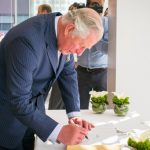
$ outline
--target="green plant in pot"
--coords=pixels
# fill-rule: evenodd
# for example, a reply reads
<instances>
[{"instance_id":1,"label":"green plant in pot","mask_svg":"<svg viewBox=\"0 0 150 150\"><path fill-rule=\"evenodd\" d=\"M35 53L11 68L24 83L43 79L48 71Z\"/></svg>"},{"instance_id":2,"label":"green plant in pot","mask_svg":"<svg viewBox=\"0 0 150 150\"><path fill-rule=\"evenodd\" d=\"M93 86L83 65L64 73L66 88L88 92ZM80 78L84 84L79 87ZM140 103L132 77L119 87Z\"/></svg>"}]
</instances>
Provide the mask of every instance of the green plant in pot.
<instances>
[{"instance_id":1,"label":"green plant in pot","mask_svg":"<svg viewBox=\"0 0 150 150\"><path fill-rule=\"evenodd\" d=\"M137 150L150 150L150 129L145 129L147 130L142 131L144 130L140 130L137 132L134 131L134 133L131 132L128 139L127 143L130 148L130 149Z\"/></svg>"},{"instance_id":2,"label":"green plant in pot","mask_svg":"<svg viewBox=\"0 0 150 150\"><path fill-rule=\"evenodd\" d=\"M115 104L114 109L115 114L117 114L119 116L125 116L127 113L129 109L128 104L129 106L129 97L128 96L124 96L124 94L119 94L115 92L112 92L114 96L113 97L112 99L114 106Z\"/></svg>"},{"instance_id":3,"label":"green plant in pot","mask_svg":"<svg viewBox=\"0 0 150 150\"><path fill-rule=\"evenodd\" d=\"M108 92L106 91L97 92L95 91L90 91L89 95L90 93L91 97L90 95L90 101L92 105L92 108L93 112L98 113L102 113L106 110L108 103L107 99L108 95Z\"/></svg>"}]
</instances>

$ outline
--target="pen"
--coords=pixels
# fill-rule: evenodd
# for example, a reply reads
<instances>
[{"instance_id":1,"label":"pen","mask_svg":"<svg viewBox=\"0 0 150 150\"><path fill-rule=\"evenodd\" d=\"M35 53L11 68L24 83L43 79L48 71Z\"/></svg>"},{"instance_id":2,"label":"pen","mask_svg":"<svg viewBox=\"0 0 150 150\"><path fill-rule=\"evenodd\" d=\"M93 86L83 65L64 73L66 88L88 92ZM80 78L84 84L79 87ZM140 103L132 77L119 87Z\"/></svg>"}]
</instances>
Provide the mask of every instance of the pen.
<instances>
[{"instance_id":1,"label":"pen","mask_svg":"<svg viewBox=\"0 0 150 150\"><path fill-rule=\"evenodd\" d=\"M88 136L85 136L86 139L88 139Z\"/></svg>"}]
</instances>

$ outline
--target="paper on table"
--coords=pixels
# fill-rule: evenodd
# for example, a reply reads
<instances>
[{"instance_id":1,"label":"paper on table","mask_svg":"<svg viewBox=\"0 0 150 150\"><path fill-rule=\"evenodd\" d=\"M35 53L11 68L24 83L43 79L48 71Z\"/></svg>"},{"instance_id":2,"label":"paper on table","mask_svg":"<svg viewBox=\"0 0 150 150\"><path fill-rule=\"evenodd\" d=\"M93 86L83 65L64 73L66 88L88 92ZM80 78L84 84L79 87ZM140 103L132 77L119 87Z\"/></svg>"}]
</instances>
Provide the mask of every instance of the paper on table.
<instances>
[{"instance_id":1,"label":"paper on table","mask_svg":"<svg viewBox=\"0 0 150 150\"><path fill-rule=\"evenodd\" d=\"M88 133L88 139L84 139L82 143L83 145L100 143L105 139L112 137L116 135L116 131L112 124L104 124L106 125L101 125L97 126ZM109 144L113 144L116 142L113 142Z\"/></svg>"},{"instance_id":2,"label":"paper on table","mask_svg":"<svg viewBox=\"0 0 150 150\"><path fill-rule=\"evenodd\" d=\"M143 129L141 130L147 129L147 126L141 122L142 118L131 118L130 120L130 118L127 120L124 119L123 121L123 119L115 125L116 129L117 129L123 132L129 132L133 130L134 129Z\"/></svg>"},{"instance_id":3,"label":"paper on table","mask_svg":"<svg viewBox=\"0 0 150 150\"><path fill-rule=\"evenodd\" d=\"M121 146L119 145L68 145L67 148L67 150L121 150Z\"/></svg>"}]
</instances>

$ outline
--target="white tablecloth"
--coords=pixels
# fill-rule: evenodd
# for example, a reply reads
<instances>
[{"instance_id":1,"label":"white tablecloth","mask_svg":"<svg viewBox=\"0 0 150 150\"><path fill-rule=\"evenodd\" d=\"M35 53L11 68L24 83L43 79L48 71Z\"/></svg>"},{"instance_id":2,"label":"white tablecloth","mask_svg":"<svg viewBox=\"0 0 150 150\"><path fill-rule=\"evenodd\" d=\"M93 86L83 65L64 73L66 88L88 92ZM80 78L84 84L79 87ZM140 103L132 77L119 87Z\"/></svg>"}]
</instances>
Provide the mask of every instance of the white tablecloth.
<instances>
[{"instance_id":1,"label":"white tablecloth","mask_svg":"<svg viewBox=\"0 0 150 150\"><path fill-rule=\"evenodd\" d=\"M113 110L108 110L102 114L96 114L91 111L93 110L81 110L81 117L95 124L97 126L93 130L89 132L88 136L89 140L85 139L82 144L94 144L98 143L109 144L120 143L126 136L127 138L127 132L129 132L134 129L145 129L149 127L143 124L144 120L143 120L141 115L134 111L130 111L125 117L119 117L114 114ZM66 149L64 145L60 144L51 144L51 142L46 142L44 143L37 137L35 145L35 150L64 150ZM67 124L67 118L65 110L47 110L46 114L60 123L63 124ZM119 132L121 131L122 133Z\"/></svg>"}]
</instances>

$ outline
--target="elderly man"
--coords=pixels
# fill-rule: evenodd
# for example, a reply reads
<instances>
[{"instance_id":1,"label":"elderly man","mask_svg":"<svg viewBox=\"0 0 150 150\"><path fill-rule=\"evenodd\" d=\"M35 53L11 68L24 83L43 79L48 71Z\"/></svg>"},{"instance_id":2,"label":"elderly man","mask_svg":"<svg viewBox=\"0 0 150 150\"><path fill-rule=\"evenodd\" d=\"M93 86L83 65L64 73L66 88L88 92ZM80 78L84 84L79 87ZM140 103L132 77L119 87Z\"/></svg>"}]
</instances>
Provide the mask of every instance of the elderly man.
<instances>
[{"instance_id":1,"label":"elderly man","mask_svg":"<svg viewBox=\"0 0 150 150\"><path fill-rule=\"evenodd\" d=\"M6 150L10 149L17 150L22 150L24 137L28 129L32 130L42 141L50 140L53 142L59 142L65 144L77 144L81 142L94 125L80 118L80 104L76 72L74 66L73 54L81 55L86 48L90 48L94 44L99 41L103 33L103 28L98 15L93 9L84 8L68 12L64 17L59 13L54 13L43 15L39 15L31 18L11 29L2 41L0 45L0 134L0 150ZM65 125L61 125L57 122L45 114L44 102L51 85L58 78L68 117L69 124Z\"/></svg>"}]
</instances>

